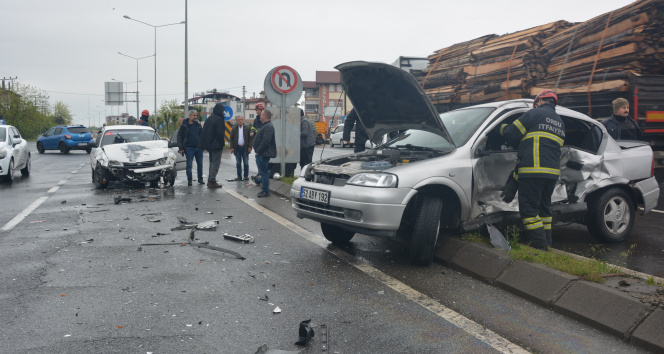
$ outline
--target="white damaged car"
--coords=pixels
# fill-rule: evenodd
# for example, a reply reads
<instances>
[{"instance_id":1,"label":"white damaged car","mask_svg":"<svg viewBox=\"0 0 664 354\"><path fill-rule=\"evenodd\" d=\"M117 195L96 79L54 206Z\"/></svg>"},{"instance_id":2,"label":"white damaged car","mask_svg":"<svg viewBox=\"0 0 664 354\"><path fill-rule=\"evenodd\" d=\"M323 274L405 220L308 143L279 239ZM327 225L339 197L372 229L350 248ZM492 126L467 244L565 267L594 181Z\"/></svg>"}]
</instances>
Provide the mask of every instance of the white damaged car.
<instances>
[{"instance_id":1,"label":"white damaged car","mask_svg":"<svg viewBox=\"0 0 664 354\"><path fill-rule=\"evenodd\" d=\"M383 135L398 130L402 133L395 139L368 151L331 158L305 166L291 188L292 205L298 216L320 222L323 235L334 244L348 243L356 233L392 237L398 234L409 238L411 262L424 265L431 263L436 242L441 228L463 231L476 229L486 223L519 223L518 197L508 204L501 199L501 190L516 164L518 147L507 145L499 132L500 124L511 123L532 108L532 98L482 104L440 114L412 75L398 68L381 63L351 62L336 66L341 73L342 83L372 141L379 142ZM553 222L576 222L585 224L592 235L603 242L620 242L627 238L632 228L638 207L642 206L645 214L656 206L660 188L654 177L654 154L646 141L617 141L610 137L602 124L576 111L557 106L556 111L565 122L566 134L560 164L561 174L552 197Z\"/></svg>"},{"instance_id":2,"label":"white damaged car","mask_svg":"<svg viewBox=\"0 0 664 354\"><path fill-rule=\"evenodd\" d=\"M176 161L185 159L175 152L169 146L169 142L161 138L152 127L145 126L121 125L103 127L92 146L92 151L90 155L92 179L97 189L106 189L111 181L135 182L142 183L149 182L151 187L157 187L161 179L166 184L174 185L177 174ZM185 166L179 162L178 166Z\"/></svg>"}]
</instances>

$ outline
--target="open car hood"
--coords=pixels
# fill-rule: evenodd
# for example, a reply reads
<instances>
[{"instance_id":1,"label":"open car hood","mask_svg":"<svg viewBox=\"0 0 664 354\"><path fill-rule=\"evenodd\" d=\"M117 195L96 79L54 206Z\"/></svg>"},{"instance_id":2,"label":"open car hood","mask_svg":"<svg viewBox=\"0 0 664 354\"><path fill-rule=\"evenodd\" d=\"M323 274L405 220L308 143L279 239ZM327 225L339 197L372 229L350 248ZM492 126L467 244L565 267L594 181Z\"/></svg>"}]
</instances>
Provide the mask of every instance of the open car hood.
<instances>
[{"instance_id":1,"label":"open car hood","mask_svg":"<svg viewBox=\"0 0 664 354\"><path fill-rule=\"evenodd\" d=\"M417 81L410 73L394 66L382 63L372 63L360 61L355 61L341 64L335 67L341 74L342 84L370 138L374 142L379 142L382 136L393 131L411 129L425 130L441 136L454 145L448 132L443 124L435 107Z\"/></svg>"},{"instance_id":2,"label":"open car hood","mask_svg":"<svg viewBox=\"0 0 664 354\"><path fill-rule=\"evenodd\" d=\"M105 145L103 149L108 159L124 163L132 163L152 161L167 157L169 150L167 141L163 140L154 140L150 141Z\"/></svg>"}]
</instances>

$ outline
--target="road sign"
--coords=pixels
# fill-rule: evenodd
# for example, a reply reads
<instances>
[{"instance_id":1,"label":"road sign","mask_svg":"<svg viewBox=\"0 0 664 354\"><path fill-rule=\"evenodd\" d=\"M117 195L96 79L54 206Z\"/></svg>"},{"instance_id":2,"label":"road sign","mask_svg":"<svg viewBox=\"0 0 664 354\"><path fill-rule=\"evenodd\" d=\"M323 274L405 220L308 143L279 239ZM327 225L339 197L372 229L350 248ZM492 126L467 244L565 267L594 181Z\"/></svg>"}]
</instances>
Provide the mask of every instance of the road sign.
<instances>
[{"instance_id":1,"label":"road sign","mask_svg":"<svg viewBox=\"0 0 664 354\"><path fill-rule=\"evenodd\" d=\"M298 84L299 80L299 75L295 70L288 66L280 66L272 70L271 76L271 83L273 88L278 92L282 94L287 94L295 90Z\"/></svg>"},{"instance_id":2,"label":"road sign","mask_svg":"<svg viewBox=\"0 0 664 354\"><path fill-rule=\"evenodd\" d=\"M225 105L224 117L225 121L228 121L232 119L233 117L233 111L231 107Z\"/></svg>"}]
</instances>

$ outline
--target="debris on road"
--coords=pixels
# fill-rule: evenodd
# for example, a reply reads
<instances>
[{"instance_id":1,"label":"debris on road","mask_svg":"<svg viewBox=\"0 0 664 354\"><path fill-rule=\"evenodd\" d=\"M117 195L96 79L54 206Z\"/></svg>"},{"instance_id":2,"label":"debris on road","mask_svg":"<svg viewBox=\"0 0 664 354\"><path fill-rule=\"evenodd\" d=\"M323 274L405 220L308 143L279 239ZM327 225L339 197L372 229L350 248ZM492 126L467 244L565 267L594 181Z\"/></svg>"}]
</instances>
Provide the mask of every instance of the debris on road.
<instances>
[{"instance_id":1,"label":"debris on road","mask_svg":"<svg viewBox=\"0 0 664 354\"><path fill-rule=\"evenodd\" d=\"M190 246L195 246L201 248L206 248L219 251L225 253L236 256L238 259L245 260L246 258L236 252L222 248L214 246L211 246L206 243L203 243L195 241L195 234L196 228L192 229L189 236Z\"/></svg>"},{"instance_id":2,"label":"debris on road","mask_svg":"<svg viewBox=\"0 0 664 354\"><path fill-rule=\"evenodd\" d=\"M119 196L116 196L114 199L114 203L117 204L119 204L123 202L129 202L133 199L132 198Z\"/></svg>"},{"instance_id":3,"label":"debris on road","mask_svg":"<svg viewBox=\"0 0 664 354\"><path fill-rule=\"evenodd\" d=\"M277 306L273 311L273 314L277 314L281 313L281 309Z\"/></svg>"},{"instance_id":4,"label":"debris on road","mask_svg":"<svg viewBox=\"0 0 664 354\"><path fill-rule=\"evenodd\" d=\"M254 243L255 239L254 237L248 234L241 235L230 235L224 232L223 236L226 240L227 239L233 240L245 243Z\"/></svg>"},{"instance_id":5,"label":"debris on road","mask_svg":"<svg viewBox=\"0 0 664 354\"><path fill-rule=\"evenodd\" d=\"M310 323L311 319L303 321L299 323L299 339L295 344L299 346L307 346L311 339L312 338L313 338L315 334L313 330L313 328L311 328Z\"/></svg>"},{"instance_id":6,"label":"debris on road","mask_svg":"<svg viewBox=\"0 0 664 354\"><path fill-rule=\"evenodd\" d=\"M66 202L68 201L64 200L60 203L62 204L66 204Z\"/></svg>"},{"instance_id":7,"label":"debris on road","mask_svg":"<svg viewBox=\"0 0 664 354\"><path fill-rule=\"evenodd\" d=\"M296 354L301 352L299 351L287 351L275 349L271 349L266 345L268 344L264 344L260 347L259 347L255 354Z\"/></svg>"},{"instance_id":8,"label":"debris on road","mask_svg":"<svg viewBox=\"0 0 664 354\"><path fill-rule=\"evenodd\" d=\"M486 224L489 234L491 243L495 247L506 251L510 251L511 247L501 232L497 228L490 224Z\"/></svg>"},{"instance_id":9,"label":"debris on road","mask_svg":"<svg viewBox=\"0 0 664 354\"><path fill-rule=\"evenodd\" d=\"M259 297L260 300L264 301L268 301L269 299L268 295L266 294L265 293L264 297Z\"/></svg>"},{"instance_id":10,"label":"debris on road","mask_svg":"<svg viewBox=\"0 0 664 354\"><path fill-rule=\"evenodd\" d=\"M146 220L148 220L150 222L160 222L161 220L161 218L159 218L153 215L148 215L147 217L146 215Z\"/></svg>"},{"instance_id":11,"label":"debris on road","mask_svg":"<svg viewBox=\"0 0 664 354\"><path fill-rule=\"evenodd\" d=\"M182 218L178 218L181 223L182 224L176 227L172 228L171 227L171 231L177 231L191 229L196 229L206 231L215 231L219 222L218 220L211 220L200 223L186 223L186 219Z\"/></svg>"}]
</instances>

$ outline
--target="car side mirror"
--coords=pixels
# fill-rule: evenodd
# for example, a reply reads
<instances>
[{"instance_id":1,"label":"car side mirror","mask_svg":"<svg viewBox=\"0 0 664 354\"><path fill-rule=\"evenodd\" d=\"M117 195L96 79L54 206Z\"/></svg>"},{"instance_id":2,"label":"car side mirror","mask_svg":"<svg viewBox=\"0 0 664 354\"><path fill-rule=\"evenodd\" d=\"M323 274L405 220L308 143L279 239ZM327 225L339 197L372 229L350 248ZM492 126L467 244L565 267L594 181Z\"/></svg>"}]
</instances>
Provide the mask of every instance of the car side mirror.
<instances>
[{"instance_id":1,"label":"car side mirror","mask_svg":"<svg viewBox=\"0 0 664 354\"><path fill-rule=\"evenodd\" d=\"M14 147L22 143L23 141L23 139L16 137L14 137L13 144Z\"/></svg>"}]
</instances>

